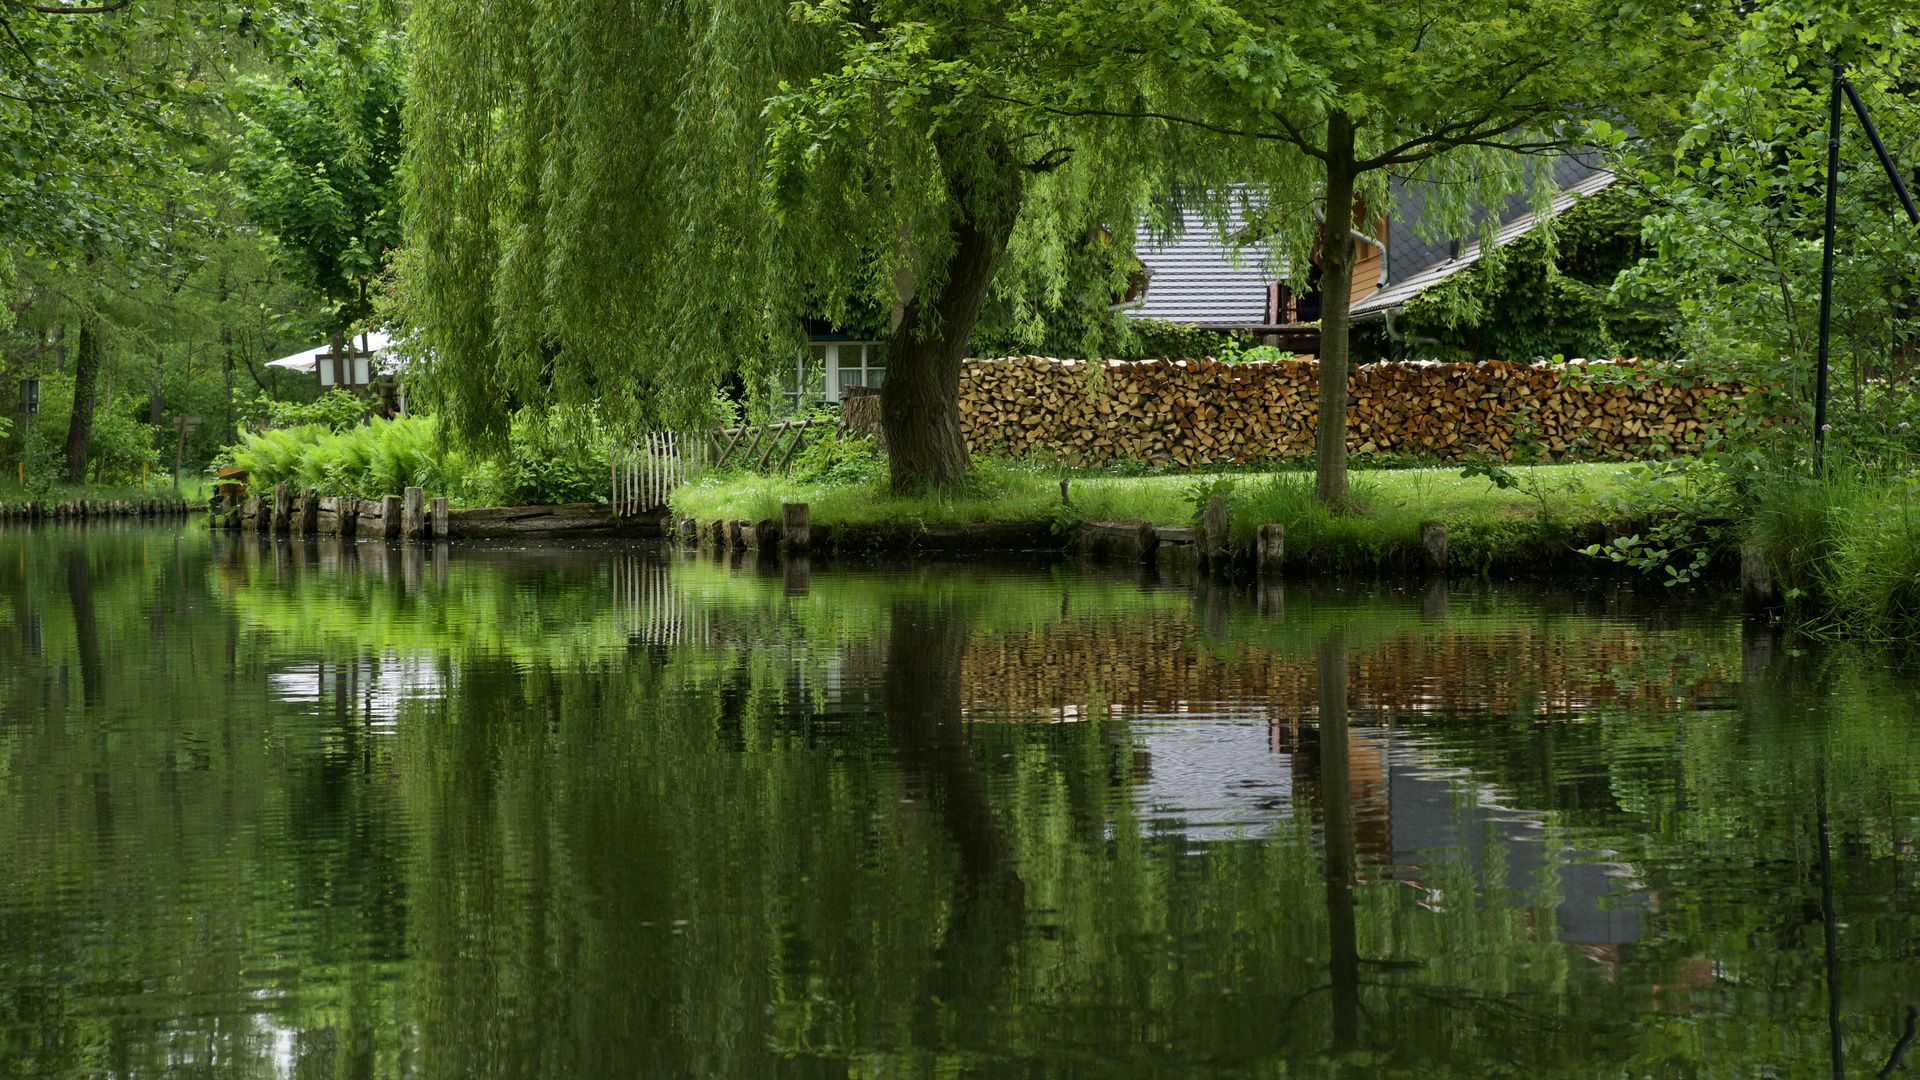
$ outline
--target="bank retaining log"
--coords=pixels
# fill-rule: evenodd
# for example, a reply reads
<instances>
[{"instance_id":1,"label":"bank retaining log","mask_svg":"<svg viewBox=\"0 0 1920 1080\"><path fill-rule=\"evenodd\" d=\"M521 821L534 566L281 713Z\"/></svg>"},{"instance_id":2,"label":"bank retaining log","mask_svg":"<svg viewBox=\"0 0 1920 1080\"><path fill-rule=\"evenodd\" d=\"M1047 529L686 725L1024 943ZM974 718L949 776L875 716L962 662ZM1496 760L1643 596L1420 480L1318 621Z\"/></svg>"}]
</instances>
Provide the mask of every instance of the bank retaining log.
<instances>
[{"instance_id":1,"label":"bank retaining log","mask_svg":"<svg viewBox=\"0 0 1920 1080\"><path fill-rule=\"evenodd\" d=\"M187 501L176 499L127 499L119 500L74 499L50 502L31 500L0 504L0 521L83 521L91 519L130 518L161 518L184 517L192 511Z\"/></svg>"},{"instance_id":2,"label":"bank retaining log","mask_svg":"<svg viewBox=\"0 0 1920 1080\"><path fill-rule=\"evenodd\" d=\"M1040 451L1089 465L1125 457L1158 464L1199 465L1312 455L1317 417L1317 360L1229 364L1210 360L1103 362L1022 357L965 362L961 382L961 425L970 453L998 451L1018 458ZM1379 363L1357 367L1349 378L1349 453L1432 454L1455 461L1475 446L1509 458L1518 439L1532 437L1544 451L1582 456L1639 456L1661 446L1682 451L1710 425L1713 411L1742 401L1743 387L1693 380L1672 366L1650 361L1531 364L1490 361L1477 364Z\"/></svg>"}]
</instances>

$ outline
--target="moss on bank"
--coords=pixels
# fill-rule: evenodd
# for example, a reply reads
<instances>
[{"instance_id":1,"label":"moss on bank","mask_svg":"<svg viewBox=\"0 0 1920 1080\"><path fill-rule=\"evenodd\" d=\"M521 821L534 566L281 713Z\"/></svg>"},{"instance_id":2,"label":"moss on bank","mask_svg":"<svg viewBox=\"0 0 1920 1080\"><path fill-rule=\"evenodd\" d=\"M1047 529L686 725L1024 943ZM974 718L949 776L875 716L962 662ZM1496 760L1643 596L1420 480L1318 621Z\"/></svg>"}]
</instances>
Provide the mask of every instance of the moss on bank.
<instances>
[{"instance_id":1,"label":"moss on bank","mask_svg":"<svg viewBox=\"0 0 1920 1080\"><path fill-rule=\"evenodd\" d=\"M1236 542L1248 543L1261 523L1284 524L1290 558L1318 565L1359 567L1404 561L1417 543L1421 523L1436 520L1448 523L1453 561L1462 567L1565 556L1575 541L1589 542L1603 515L1592 497L1612 487L1624 465L1590 464L1511 467L1517 486L1501 490L1481 477L1463 477L1458 467L1352 472L1353 513L1333 515L1313 502L1311 474L1296 470L1127 477L1082 470L1070 476L1070 505L1062 507L1058 471L982 462L968 485L950 495L898 497L874 482L831 483L749 473L702 477L674 492L673 514L703 520L719 518L778 519L782 502L807 502L813 523L824 526L898 526L1027 521L1144 521L1160 525L1189 525L1199 504L1218 493L1228 499Z\"/></svg>"}]
</instances>

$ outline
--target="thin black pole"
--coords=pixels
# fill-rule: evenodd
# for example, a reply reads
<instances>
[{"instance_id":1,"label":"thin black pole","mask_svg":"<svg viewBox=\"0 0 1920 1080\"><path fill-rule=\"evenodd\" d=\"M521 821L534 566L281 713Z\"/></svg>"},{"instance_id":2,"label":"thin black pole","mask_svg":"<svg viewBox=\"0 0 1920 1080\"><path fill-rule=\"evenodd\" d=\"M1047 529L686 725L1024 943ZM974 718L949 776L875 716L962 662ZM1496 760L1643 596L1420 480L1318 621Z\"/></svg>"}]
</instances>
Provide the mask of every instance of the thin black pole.
<instances>
[{"instance_id":1,"label":"thin black pole","mask_svg":"<svg viewBox=\"0 0 1920 1080\"><path fill-rule=\"evenodd\" d=\"M1840 83L1881 162L1884 170L1911 223L1920 226L1920 213L1907 189L1868 112L1856 89L1849 80L1842 78Z\"/></svg>"},{"instance_id":2,"label":"thin black pole","mask_svg":"<svg viewBox=\"0 0 1920 1080\"><path fill-rule=\"evenodd\" d=\"M1830 96L1830 112L1820 308L1819 313L1814 422L1815 474L1824 473L1824 452L1830 347L1830 326L1832 299L1838 171L1840 151L1841 101L1843 80L1836 64Z\"/></svg>"}]
</instances>

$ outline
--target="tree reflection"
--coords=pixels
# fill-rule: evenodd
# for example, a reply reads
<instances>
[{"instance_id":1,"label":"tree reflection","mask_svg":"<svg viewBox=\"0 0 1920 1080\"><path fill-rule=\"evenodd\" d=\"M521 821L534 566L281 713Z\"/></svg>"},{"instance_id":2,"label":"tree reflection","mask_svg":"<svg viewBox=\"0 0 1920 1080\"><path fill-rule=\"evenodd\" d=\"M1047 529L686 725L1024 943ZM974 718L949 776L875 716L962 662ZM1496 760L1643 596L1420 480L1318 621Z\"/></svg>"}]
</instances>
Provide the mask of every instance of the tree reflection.
<instances>
[{"instance_id":1,"label":"tree reflection","mask_svg":"<svg viewBox=\"0 0 1920 1080\"><path fill-rule=\"evenodd\" d=\"M937 610L919 602L900 602L891 606L883 694L892 757L911 797L923 802L936 817L958 857L954 922L942 946L941 976L950 980L965 973L982 985L990 984L1004 968L1024 926L1024 886L976 764L961 706L962 668L968 636L964 613Z\"/></svg>"},{"instance_id":2,"label":"tree reflection","mask_svg":"<svg viewBox=\"0 0 1920 1080\"><path fill-rule=\"evenodd\" d=\"M1338 630L1330 631L1317 647L1320 770L1319 789L1322 798L1324 862L1330 945L1330 970L1335 1053L1353 1051L1359 1039L1359 959L1356 930L1354 889L1357 867L1351 793L1350 752L1347 713L1349 651L1344 633Z\"/></svg>"}]
</instances>

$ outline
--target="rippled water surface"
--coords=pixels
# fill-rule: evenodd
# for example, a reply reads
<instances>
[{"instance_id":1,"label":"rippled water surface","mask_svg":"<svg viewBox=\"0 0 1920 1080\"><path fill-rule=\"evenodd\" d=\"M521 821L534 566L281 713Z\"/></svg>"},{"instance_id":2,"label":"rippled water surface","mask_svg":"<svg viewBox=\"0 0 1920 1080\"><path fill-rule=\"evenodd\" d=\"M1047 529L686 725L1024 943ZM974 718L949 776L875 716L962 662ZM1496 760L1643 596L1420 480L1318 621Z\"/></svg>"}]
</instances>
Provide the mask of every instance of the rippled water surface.
<instances>
[{"instance_id":1,"label":"rippled water surface","mask_svg":"<svg viewBox=\"0 0 1920 1080\"><path fill-rule=\"evenodd\" d=\"M1793 646L1720 604L1601 586L1466 581L1222 587L1065 563L872 565L696 556L652 546L428 549L211 536L197 529L0 530L0 1077L1132 1077L1137 1076L1690 1077L1872 1076L1888 1065L1920 994L1916 683L1885 659Z\"/></svg>"}]
</instances>

